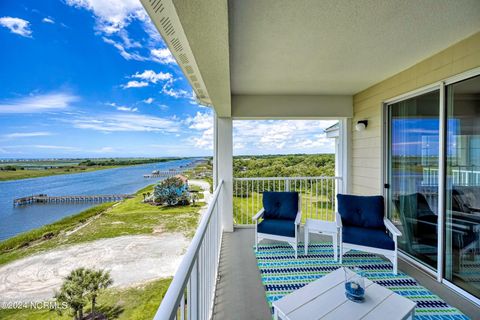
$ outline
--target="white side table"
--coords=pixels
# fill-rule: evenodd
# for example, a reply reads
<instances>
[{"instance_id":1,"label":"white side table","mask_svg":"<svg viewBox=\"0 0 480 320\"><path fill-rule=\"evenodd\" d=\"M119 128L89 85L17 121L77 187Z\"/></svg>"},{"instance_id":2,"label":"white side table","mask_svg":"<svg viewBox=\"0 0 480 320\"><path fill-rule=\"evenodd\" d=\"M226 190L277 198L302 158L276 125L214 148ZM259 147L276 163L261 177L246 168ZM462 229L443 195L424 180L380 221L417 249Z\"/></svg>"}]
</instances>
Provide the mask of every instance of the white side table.
<instances>
[{"instance_id":1,"label":"white side table","mask_svg":"<svg viewBox=\"0 0 480 320\"><path fill-rule=\"evenodd\" d=\"M342 232L341 227L338 227L336 222L313 219L307 218L304 228L304 237L305 255L309 254L308 253L309 237L309 233L313 233L327 235L332 237L334 256L335 261L338 261L338 255L339 243L341 251L342 237ZM340 251L340 263L342 263L342 254Z\"/></svg>"}]
</instances>

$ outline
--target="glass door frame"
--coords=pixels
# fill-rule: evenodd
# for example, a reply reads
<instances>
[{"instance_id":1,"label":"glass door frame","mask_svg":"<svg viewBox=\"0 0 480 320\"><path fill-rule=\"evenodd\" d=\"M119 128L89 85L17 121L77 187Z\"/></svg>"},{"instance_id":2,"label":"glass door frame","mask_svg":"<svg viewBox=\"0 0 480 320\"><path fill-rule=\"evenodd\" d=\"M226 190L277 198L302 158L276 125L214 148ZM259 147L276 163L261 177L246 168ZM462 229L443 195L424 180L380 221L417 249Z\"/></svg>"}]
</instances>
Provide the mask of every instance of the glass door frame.
<instances>
[{"instance_id":1,"label":"glass door frame","mask_svg":"<svg viewBox=\"0 0 480 320\"><path fill-rule=\"evenodd\" d=\"M435 277L437 281L444 284L476 304L480 306L480 299L466 291L444 278L445 266L445 240L446 230L445 226L446 208L446 171L447 115L446 86L458 82L480 75L480 67L478 67L420 88L383 101L381 106L382 140L381 147L382 158L381 189L384 197L387 199L388 188L389 166L390 149L389 147L390 139L389 106L395 103L427 93L437 90L440 92L439 107L439 141L438 186L438 218L437 231L438 233L437 270L432 269L399 250L398 254L403 259L418 268ZM386 216L390 211L390 204L387 200L385 204Z\"/></svg>"},{"instance_id":2,"label":"glass door frame","mask_svg":"<svg viewBox=\"0 0 480 320\"><path fill-rule=\"evenodd\" d=\"M393 104L428 93L436 91L440 91L439 108L442 101L442 87L441 83L436 83L417 89L384 101L382 105L382 121L383 125L382 144L383 163L382 178L382 189L385 200L385 213L387 216L390 211L391 203L387 201L389 185L392 183L389 181L390 171L389 165L390 151L389 145L391 140L390 132L389 111L389 107ZM425 264L418 261L406 253L405 253L399 249L398 253L400 257L431 275L435 277L439 280L440 263L443 267L443 259L438 256L437 265L437 270L435 270ZM440 242L443 242L443 238L439 230L441 227L440 217L437 226L438 241L437 248L440 249ZM442 145L442 132L441 125L439 125L439 145ZM439 203L442 196L440 190L440 184L439 187ZM439 165L439 178L443 176L440 172L441 168ZM439 213L441 209L439 205L438 209ZM437 250L437 257L439 252L443 252ZM441 153L439 153L439 158L441 158ZM440 120L442 115L440 114Z\"/></svg>"}]
</instances>

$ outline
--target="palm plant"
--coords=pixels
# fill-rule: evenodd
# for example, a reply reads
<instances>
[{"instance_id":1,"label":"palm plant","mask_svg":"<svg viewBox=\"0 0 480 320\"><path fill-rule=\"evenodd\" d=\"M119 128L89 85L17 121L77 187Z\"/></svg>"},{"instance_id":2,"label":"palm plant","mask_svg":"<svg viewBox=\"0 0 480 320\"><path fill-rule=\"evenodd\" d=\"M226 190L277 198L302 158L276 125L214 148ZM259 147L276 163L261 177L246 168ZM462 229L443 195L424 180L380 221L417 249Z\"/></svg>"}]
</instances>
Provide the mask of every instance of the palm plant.
<instances>
[{"instance_id":1,"label":"palm plant","mask_svg":"<svg viewBox=\"0 0 480 320\"><path fill-rule=\"evenodd\" d=\"M86 296L87 292L86 289L85 280L88 273L88 270L84 268L79 268L74 270L66 277L64 282L61 287L60 291L55 293L56 300L60 303L64 303L69 306L73 313L74 319L79 320L83 319L83 309L87 303ZM61 311L59 308L58 311L61 315Z\"/></svg>"},{"instance_id":2,"label":"palm plant","mask_svg":"<svg viewBox=\"0 0 480 320\"><path fill-rule=\"evenodd\" d=\"M84 316L83 310L89 299L91 302L91 315L95 316L95 307L98 296L100 292L113 284L113 280L108 271L91 269L87 269L82 267L74 270L66 277L59 292L56 292L55 297L58 303L64 303L72 310L72 314L75 320L82 320ZM61 314L61 309L56 310Z\"/></svg>"},{"instance_id":3,"label":"palm plant","mask_svg":"<svg viewBox=\"0 0 480 320\"><path fill-rule=\"evenodd\" d=\"M109 272L104 270L90 270L90 271L86 279L86 286L88 293L88 295L91 301L91 313L94 314L95 310L96 299L97 299L99 293L113 284L113 280L111 277Z\"/></svg>"}]
</instances>

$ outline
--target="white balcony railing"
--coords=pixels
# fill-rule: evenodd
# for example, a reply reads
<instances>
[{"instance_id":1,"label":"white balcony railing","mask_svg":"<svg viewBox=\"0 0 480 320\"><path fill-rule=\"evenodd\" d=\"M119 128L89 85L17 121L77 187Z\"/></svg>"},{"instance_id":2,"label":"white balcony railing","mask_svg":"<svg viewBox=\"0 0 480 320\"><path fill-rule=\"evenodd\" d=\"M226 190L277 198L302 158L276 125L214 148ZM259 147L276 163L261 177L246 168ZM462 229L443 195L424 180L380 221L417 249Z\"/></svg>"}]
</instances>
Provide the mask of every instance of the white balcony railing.
<instances>
[{"instance_id":1,"label":"white balcony railing","mask_svg":"<svg viewBox=\"0 0 480 320\"><path fill-rule=\"evenodd\" d=\"M233 207L234 213L234 223L237 225L249 225L253 223L251 218L262 208L262 195L264 191L294 191L299 192L302 196L301 207L302 205L302 219L311 218L333 221L336 208L336 194L342 192L341 187L341 177L334 177L320 176L318 177L281 177L259 178L234 178L234 195Z\"/></svg>"},{"instance_id":2,"label":"white balcony railing","mask_svg":"<svg viewBox=\"0 0 480 320\"><path fill-rule=\"evenodd\" d=\"M170 285L154 318L155 320L178 319L206 320L211 318L213 307L220 252L222 235L221 213L218 207L218 197L224 181L221 181L215 191L207 210L201 218L200 223L183 259Z\"/></svg>"},{"instance_id":3,"label":"white balcony railing","mask_svg":"<svg viewBox=\"0 0 480 320\"><path fill-rule=\"evenodd\" d=\"M449 171L448 178L451 179L452 186L480 186L480 170L471 168L459 168L457 169L452 169ZM438 168L430 168L426 167L428 168L423 168L423 177L422 184L425 185L434 186L438 185Z\"/></svg>"}]
</instances>

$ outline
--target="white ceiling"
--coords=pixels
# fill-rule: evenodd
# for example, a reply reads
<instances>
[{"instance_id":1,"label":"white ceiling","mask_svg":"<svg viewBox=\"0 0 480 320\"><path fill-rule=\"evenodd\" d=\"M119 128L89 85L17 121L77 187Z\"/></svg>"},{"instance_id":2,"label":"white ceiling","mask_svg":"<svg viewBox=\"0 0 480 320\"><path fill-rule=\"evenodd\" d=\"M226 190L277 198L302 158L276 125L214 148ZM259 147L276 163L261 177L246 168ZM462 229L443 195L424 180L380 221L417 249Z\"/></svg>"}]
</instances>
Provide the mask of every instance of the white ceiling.
<instances>
[{"instance_id":1,"label":"white ceiling","mask_svg":"<svg viewBox=\"0 0 480 320\"><path fill-rule=\"evenodd\" d=\"M438 52L480 30L480 0L405 0L401 1L385 0L230 0L229 5L229 20L230 72L232 94L354 94Z\"/></svg>"}]
</instances>

